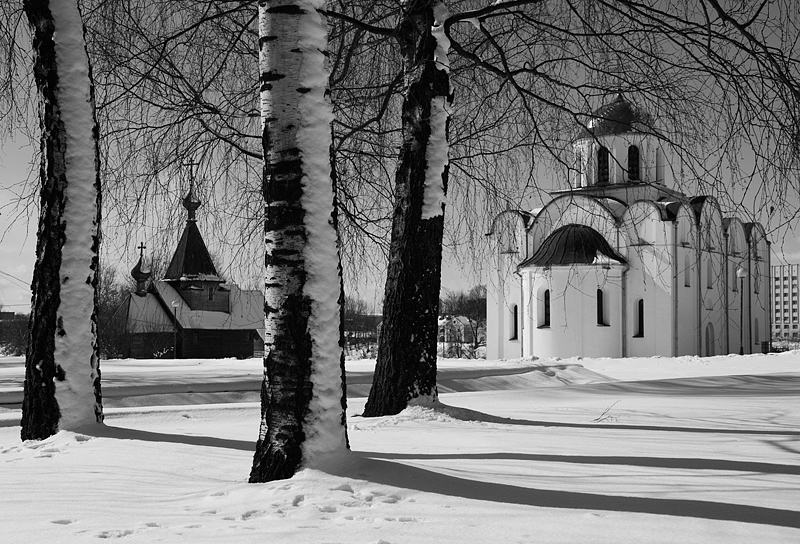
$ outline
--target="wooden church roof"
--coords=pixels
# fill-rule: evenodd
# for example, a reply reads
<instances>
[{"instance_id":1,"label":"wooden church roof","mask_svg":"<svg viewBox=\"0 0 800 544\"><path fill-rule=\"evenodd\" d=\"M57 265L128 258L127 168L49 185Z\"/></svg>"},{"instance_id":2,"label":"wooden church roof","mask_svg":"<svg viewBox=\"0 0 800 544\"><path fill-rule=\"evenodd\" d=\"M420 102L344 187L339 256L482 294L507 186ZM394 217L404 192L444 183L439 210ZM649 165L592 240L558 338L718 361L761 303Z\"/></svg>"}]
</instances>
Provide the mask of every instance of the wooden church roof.
<instances>
[{"instance_id":1,"label":"wooden church roof","mask_svg":"<svg viewBox=\"0 0 800 544\"><path fill-rule=\"evenodd\" d=\"M196 279L215 281L222 281L217 272L210 255L198 228L196 222L195 213L202 203L195 197L193 185L191 185L188 193L182 202L188 213L187 222L175 252L163 280Z\"/></svg>"}]
</instances>

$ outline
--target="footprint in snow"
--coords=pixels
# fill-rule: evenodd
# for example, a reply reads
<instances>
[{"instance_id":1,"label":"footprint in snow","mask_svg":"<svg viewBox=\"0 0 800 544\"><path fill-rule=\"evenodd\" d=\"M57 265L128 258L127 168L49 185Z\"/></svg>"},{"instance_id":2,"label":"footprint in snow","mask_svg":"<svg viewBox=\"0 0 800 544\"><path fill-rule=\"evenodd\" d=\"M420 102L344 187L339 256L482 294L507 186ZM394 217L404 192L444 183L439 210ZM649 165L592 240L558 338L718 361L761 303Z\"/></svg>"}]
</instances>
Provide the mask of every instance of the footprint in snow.
<instances>
[{"instance_id":1,"label":"footprint in snow","mask_svg":"<svg viewBox=\"0 0 800 544\"><path fill-rule=\"evenodd\" d=\"M303 495L298 495L293 499L292 504L292 506L297 507L302 503L305 499Z\"/></svg>"},{"instance_id":2,"label":"footprint in snow","mask_svg":"<svg viewBox=\"0 0 800 544\"><path fill-rule=\"evenodd\" d=\"M109 531L103 531L98 533L97 537L102 539L115 538L122 538L134 534L134 530L111 530Z\"/></svg>"},{"instance_id":3,"label":"footprint in snow","mask_svg":"<svg viewBox=\"0 0 800 544\"><path fill-rule=\"evenodd\" d=\"M236 521L246 521L264 514L264 512L260 510L250 510L240 515L235 518Z\"/></svg>"}]
</instances>

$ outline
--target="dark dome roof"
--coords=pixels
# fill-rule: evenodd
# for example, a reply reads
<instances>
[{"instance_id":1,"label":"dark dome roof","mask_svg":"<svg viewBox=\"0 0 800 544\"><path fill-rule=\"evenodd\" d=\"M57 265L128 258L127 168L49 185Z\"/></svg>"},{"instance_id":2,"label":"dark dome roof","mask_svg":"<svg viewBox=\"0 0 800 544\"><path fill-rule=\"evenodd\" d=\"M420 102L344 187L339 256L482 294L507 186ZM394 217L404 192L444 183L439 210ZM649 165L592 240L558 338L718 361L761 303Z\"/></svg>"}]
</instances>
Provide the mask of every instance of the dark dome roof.
<instances>
[{"instance_id":1,"label":"dark dome roof","mask_svg":"<svg viewBox=\"0 0 800 544\"><path fill-rule=\"evenodd\" d=\"M552 232L532 257L519 266L542 266L581 264L593 264L597 259L599 253L612 260L622 263L627 263L626 259L616 253L600 233L588 226L575 224L569 224Z\"/></svg>"},{"instance_id":2,"label":"dark dome roof","mask_svg":"<svg viewBox=\"0 0 800 544\"><path fill-rule=\"evenodd\" d=\"M131 271L131 276L138 282L143 281L147 281L151 277L152 273L146 265L143 260L143 256L140 255L140 259L135 266Z\"/></svg>"},{"instance_id":3,"label":"dark dome roof","mask_svg":"<svg viewBox=\"0 0 800 544\"><path fill-rule=\"evenodd\" d=\"M653 119L649 114L637 108L619 93L613 102L603 105L592 114L592 118L582 135L583 137L590 136L596 137L633 132L651 132L653 128Z\"/></svg>"}]
</instances>

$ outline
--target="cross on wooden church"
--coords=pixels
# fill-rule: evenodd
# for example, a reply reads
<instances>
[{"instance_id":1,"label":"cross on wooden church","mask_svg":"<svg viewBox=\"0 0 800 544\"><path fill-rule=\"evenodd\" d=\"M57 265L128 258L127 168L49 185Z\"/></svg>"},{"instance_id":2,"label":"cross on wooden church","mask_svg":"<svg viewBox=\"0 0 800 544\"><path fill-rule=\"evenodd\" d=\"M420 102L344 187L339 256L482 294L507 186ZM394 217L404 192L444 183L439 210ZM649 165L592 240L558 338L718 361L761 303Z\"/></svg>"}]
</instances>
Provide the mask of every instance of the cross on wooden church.
<instances>
[{"instance_id":1,"label":"cross on wooden church","mask_svg":"<svg viewBox=\"0 0 800 544\"><path fill-rule=\"evenodd\" d=\"M136 248L140 250L140 257L144 256L143 255L143 251L147 248L146 247L142 241L139 246Z\"/></svg>"}]
</instances>

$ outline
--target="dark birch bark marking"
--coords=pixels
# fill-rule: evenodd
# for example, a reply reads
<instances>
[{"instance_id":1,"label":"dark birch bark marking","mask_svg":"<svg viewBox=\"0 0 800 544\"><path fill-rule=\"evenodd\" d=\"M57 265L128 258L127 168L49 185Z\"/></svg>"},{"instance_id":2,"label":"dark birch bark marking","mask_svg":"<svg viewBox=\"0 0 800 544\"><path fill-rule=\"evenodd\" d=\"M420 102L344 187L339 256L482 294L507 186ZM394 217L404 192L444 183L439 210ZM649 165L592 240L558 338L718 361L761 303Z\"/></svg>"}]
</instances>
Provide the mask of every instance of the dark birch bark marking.
<instances>
[{"instance_id":1,"label":"dark birch bark marking","mask_svg":"<svg viewBox=\"0 0 800 544\"><path fill-rule=\"evenodd\" d=\"M443 215L422 220L422 212L427 167L426 152L431 134L431 103L434 97L449 97L449 75L434 64L436 41L431 31L434 24L433 3L429 0L416 0L408 3L395 35L403 55L406 88L402 110L403 138L395 180L395 205L378 356L373 383L364 412L365 417L395 414L405 409L411 399L422 397L436 398L436 350L442 251ZM447 167L442 175L445 191L447 187Z\"/></svg>"}]
</instances>

